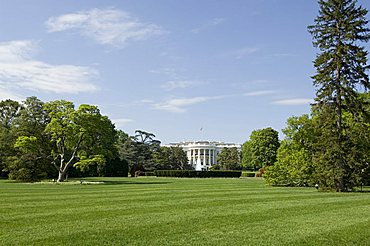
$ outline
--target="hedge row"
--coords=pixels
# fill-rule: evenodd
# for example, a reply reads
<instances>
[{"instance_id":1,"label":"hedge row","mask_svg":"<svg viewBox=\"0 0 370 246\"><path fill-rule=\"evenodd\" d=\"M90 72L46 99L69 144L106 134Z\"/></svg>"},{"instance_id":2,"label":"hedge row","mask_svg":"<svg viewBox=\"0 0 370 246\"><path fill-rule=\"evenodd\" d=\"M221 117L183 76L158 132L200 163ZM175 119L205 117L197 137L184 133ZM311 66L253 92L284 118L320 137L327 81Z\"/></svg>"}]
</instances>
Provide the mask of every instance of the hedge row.
<instances>
[{"instance_id":1,"label":"hedge row","mask_svg":"<svg viewBox=\"0 0 370 246\"><path fill-rule=\"evenodd\" d=\"M240 171L204 171L184 170L157 170L153 173L158 177L176 177L197 178L209 178L214 177L233 178L238 178L240 177L242 172Z\"/></svg>"},{"instance_id":2,"label":"hedge row","mask_svg":"<svg viewBox=\"0 0 370 246\"><path fill-rule=\"evenodd\" d=\"M242 178L249 177L255 177L257 172L242 172L241 176Z\"/></svg>"}]
</instances>

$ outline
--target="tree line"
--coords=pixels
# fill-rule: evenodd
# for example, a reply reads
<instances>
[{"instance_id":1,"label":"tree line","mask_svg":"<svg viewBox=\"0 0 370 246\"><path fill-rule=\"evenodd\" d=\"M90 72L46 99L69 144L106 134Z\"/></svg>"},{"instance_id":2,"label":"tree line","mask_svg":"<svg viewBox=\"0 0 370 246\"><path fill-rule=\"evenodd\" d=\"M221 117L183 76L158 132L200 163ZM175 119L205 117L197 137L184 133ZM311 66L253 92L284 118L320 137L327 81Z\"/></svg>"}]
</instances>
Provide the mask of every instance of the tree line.
<instances>
[{"instance_id":1,"label":"tree line","mask_svg":"<svg viewBox=\"0 0 370 246\"><path fill-rule=\"evenodd\" d=\"M76 109L73 103L65 100L58 100L45 103L35 97L29 97L24 102L19 102L8 99L0 102L0 176L23 181L35 181L47 178L55 178L58 182L62 182L69 176L127 176L129 171L134 176L136 171L141 170L168 169L189 169L186 154L181 148L176 147L166 148L160 146L160 141L155 139L155 135L138 129L134 136L130 136L122 131L117 129L108 117L101 114L97 106L82 104Z\"/></svg>"},{"instance_id":2,"label":"tree line","mask_svg":"<svg viewBox=\"0 0 370 246\"><path fill-rule=\"evenodd\" d=\"M83 104L76 108L72 101L58 100L45 103L36 97L30 97L22 102L15 101L8 99L0 102L0 176L22 181L36 181L47 178L52 178L59 182L65 181L68 177L97 176L126 176L130 174L133 178L139 172L159 170L192 170L193 166L189 165L186 153L181 147L164 147L153 133L140 130L135 130L135 135L131 136L121 130L117 130L111 120L106 116L102 115L98 106ZM242 153L235 148L223 148L217 158L217 164L211 167L212 170L238 170L250 168L250 163L243 163ZM273 132L272 140L278 143L277 131L270 129L254 131L251 138L251 144L254 140L256 153L252 156L259 159L253 163L253 168L261 167L267 151L261 150L259 146L269 142L264 138L269 134L262 134L258 137L254 138L261 131Z\"/></svg>"}]
</instances>

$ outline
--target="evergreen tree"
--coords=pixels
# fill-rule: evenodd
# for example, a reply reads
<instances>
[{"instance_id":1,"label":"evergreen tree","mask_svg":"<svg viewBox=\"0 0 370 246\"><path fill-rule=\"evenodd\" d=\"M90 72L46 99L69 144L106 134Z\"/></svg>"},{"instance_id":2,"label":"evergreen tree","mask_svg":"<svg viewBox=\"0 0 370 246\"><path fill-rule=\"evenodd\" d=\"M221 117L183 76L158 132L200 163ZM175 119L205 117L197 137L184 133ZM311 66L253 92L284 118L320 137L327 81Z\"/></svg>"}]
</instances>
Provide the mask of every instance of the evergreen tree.
<instances>
[{"instance_id":1,"label":"evergreen tree","mask_svg":"<svg viewBox=\"0 0 370 246\"><path fill-rule=\"evenodd\" d=\"M357 0L319 0L320 10L314 25L308 27L309 31L313 37L313 45L320 50L314 62L316 73L313 77L313 84L317 88L316 99L316 108L318 117L323 117L320 128L323 131L321 143L328 143L324 148L318 148L316 159L323 169L323 173L328 173L321 179L332 188L342 191L346 191L350 186L349 177L352 171L348 162L349 149L346 147L350 134L348 134L349 128L345 123L344 116L346 112L350 112L356 119L363 111L363 102L360 98L358 92L359 88L366 90L370 89L370 84L368 76L366 72L370 68L367 64L367 58L368 52L358 43L367 42L370 38L370 31L367 27L368 22L366 18L367 10L357 5ZM334 182L326 182L329 178ZM327 141L330 136L330 143ZM329 171L325 166L330 167ZM330 165L327 163L330 159Z\"/></svg>"}]
</instances>

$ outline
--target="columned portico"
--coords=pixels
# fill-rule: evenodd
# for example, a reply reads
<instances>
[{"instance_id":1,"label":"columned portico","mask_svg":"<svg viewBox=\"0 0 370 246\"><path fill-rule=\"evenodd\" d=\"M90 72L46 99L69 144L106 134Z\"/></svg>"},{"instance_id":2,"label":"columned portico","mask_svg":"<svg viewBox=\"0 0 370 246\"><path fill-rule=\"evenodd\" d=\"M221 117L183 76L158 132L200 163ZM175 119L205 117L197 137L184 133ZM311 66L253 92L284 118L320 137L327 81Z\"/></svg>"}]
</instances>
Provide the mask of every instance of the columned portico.
<instances>
[{"instance_id":1,"label":"columned portico","mask_svg":"<svg viewBox=\"0 0 370 246\"><path fill-rule=\"evenodd\" d=\"M189 142L173 143L166 146L177 146L182 148L187 153L188 161L196 170L203 171L207 170L213 165L217 164L217 156L220 151L224 148L229 148L236 147L241 152L241 145L237 144L218 142L200 141L195 142Z\"/></svg>"}]
</instances>

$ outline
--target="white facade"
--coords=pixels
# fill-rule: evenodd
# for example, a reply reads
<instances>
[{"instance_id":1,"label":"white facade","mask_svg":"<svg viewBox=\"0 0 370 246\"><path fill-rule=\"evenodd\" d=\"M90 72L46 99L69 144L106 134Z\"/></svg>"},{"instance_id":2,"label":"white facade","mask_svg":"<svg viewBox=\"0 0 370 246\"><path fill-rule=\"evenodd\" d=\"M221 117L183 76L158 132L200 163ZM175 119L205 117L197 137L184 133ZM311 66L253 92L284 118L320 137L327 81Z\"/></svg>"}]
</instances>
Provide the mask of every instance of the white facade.
<instances>
[{"instance_id":1,"label":"white facade","mask_svg":"<svg viewBox=\"0 0 370 246\"><path fill-rule=\"evenodd\" d=\"M204 171L209 169L212 165L217 164L217 156L223 148L229 148L236 147L241 152L241 144L237 144L220 142L198 141L195 142L188 142L172 143L166 146L169 147L176 147L174 146L181 147L187 154L188 160L191 165L198 171Z\"/></svg>"}]
</instances>

